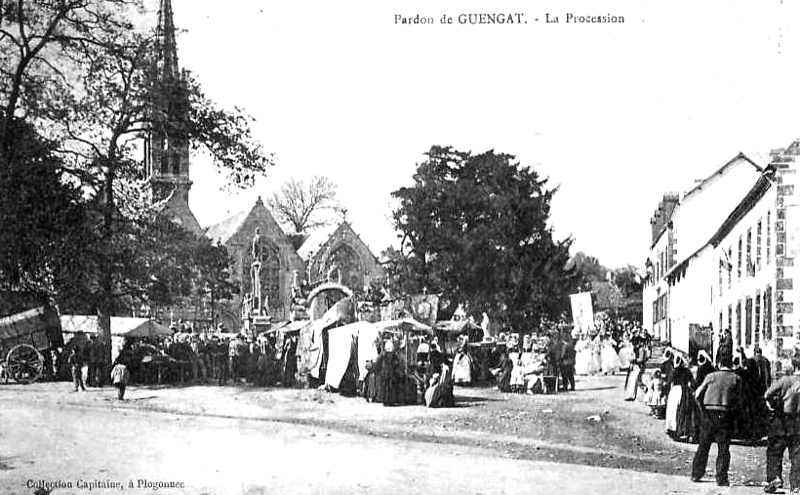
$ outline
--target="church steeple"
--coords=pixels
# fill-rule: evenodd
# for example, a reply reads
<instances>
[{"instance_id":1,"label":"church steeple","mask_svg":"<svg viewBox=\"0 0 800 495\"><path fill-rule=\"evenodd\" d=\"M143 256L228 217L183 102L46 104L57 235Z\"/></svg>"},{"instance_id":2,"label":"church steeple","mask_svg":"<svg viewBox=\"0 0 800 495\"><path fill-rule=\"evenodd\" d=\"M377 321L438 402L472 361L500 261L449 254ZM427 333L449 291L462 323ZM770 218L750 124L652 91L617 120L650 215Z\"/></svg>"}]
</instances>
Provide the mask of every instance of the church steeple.
<instances>
[{"instance_id":1,"label":"church steeple","mask_svg":"<svg viewBox=\"0 0 800 495\"><path fill-rule=\"evenodd\" d=\"M175 35L175 27L171 0L160 0L160 5L158 13L158 21L156 33L156 48L158 55L158 75L163 79L172 79L176 80L180 79L177 55L177 47Z\"/></svg>"},{"instance_id":2,"label":"church steeple","mask_svg":"<svg viewBox=\"0 0 800 495\"><path fill-rule=\"evenodd\" d=\"M156 32L154 61L150 72L151 86L149 128L148 136L145 145L145 163L146 173L150 183L154 200L158 201L171 198L164 211L186 228L197 233L201 231L200 226L188 206L188 198L191 182L189 175L189 144L186 135L186 126L189 116L189 106L185 74L181 72L178 63L175 27L171 0L160 0Z\"/></svg>"}]
</instances>

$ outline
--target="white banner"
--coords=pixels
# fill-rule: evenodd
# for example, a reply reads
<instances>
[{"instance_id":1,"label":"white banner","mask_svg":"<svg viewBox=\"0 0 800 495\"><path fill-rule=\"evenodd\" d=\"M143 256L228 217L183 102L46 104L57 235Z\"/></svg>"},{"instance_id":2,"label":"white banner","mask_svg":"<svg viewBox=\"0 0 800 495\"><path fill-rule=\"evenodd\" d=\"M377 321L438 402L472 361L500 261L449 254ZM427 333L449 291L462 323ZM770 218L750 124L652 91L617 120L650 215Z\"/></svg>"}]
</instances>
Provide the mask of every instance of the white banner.
<instances>
[{"instance_id":1,"label":"white banner","mask_svg":"<svg viewBox=\"0 0 800 495\"><path fill-rule=\"evenodd\" d=\"M573 319L575 329L583 333L587 332L594 326L594 318L592 305L591 292L584 292L576 294L570 296Z\"/></svg>"}]
</instances>

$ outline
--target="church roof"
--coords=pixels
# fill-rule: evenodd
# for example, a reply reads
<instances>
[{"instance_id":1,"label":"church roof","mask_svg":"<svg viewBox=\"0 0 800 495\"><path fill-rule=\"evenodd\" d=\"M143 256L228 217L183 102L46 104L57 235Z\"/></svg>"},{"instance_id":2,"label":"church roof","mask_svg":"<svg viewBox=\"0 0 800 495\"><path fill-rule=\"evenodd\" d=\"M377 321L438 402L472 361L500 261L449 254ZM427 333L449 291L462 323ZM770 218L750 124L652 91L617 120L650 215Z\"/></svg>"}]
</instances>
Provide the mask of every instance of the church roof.
<instances>
[{"instance_id":1,"label":"church roof","mask_svg":"<svg viewBox=\"0 0 800 495\"><path fill-rule=\"evenodd\" d=\"M297 252L305 260L309 262L321 252L325 246L336 242L335 239L341 230L346 232L344 236L350 237L351 241L362 245L370 253L377 263L378 261L374 254L369 247L356 232L347 220L343 220L337 225L333 225L323 228L318 229L311 234Z\"/></svg>"},{"instance_id":2,"label":"church roof","mask_svg":"<svg viewBox=\"0 0 800 495\"><path fill-rule=\"evenodd\" d=\"M225 244L239 230L250 212L242 211L222 221L207 228L205 233L208 238L221 244Z\"/></svg>"},{"instance_id":3,"label":"church roof","mask_svg":"<svg viewBox=\"0 0 800 495\"><path fill-rule=\"evenodd\" d=\"M339 227L338 223L331 225L319 228L311 232L308 237L297 251L299 256L305 260L310 260L330 238L336 231Z\"/></svg>"}]
</instances>

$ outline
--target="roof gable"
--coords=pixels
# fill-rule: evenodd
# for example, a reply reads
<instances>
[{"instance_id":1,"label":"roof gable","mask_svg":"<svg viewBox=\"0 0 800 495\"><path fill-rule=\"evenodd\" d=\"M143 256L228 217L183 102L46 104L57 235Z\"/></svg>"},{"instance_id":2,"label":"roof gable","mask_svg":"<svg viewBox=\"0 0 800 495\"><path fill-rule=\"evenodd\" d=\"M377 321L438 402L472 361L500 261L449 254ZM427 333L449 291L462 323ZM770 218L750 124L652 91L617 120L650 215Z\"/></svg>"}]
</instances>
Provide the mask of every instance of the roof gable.
<instances>
[{"instance_id":1,"label":"roof gable","mask_svg":"<svg viewBox=\"0 0 800 495\"><path fill-rule=\"evenodd\" d=\"M371 256L375 263L379 262L369 247L360 237L346 220L343 220L324 240L320 245L306 247L308 241L301 247L302 255L307 261L311 261L322 253L334 248L340 244L345 243L350 244L358 248L357 250L364 252L368 252Z\"/></svg>"},{"instance_id":2,"label":"roof gable","mask_svg":"<svg viewBox=\"0 0 800 495\"><path fill-rule=\"evenodd\" d=\"M732 169L736 164L741 163L749 164L751 166L758 172L763 172L763 168L756 164L756 163L741 152L738 153L738 154L707 177L698 183L683 196L681 203L700 191L717 178Z\"/></svg>"}]
</instances>

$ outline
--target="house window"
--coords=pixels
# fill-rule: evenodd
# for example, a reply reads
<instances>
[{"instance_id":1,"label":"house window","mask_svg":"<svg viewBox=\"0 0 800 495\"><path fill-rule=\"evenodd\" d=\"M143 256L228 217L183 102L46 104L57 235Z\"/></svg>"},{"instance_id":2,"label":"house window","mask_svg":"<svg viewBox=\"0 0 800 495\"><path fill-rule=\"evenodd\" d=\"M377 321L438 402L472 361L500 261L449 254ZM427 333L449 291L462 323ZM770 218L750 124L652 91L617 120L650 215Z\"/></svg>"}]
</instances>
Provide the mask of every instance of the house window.
<instances>
[{"instance_id":1,"label":"house window","mask_svg":"<svg viewBox=\"0 0 800 495\"><path fill-rule=\"evenodd\" d=\"M751 247L752 234L751 229L748 228L746 236L746 264L745 268L748 276L754 276L754 268L752 264Z\"/></svg>"},{"instance_id":2,"label":"house window","mask_svg":"<svg viewBox=\"0 0 800 495\"><path fill-rule=\"evenodd\" d=\"M736 308L735 336L735 341L737 345L741 345L742 339L742 303L740 299L737 303Z\"/></svg>"},{"instance_id":3,"label":"house window","mask_svg":"<svg viewBox=\"0 0 800 495\"><path fill-rule=\"evenodd\" d=\"M765 291L763 297L763 305L764 323L763 327L764 331L764 340L772 340L772 327L771 323L772 305L772 289L768 286Z\"/></svg>"},{"instance_id":4,"label":"house window","mask_svg":"<svg viewBox=\"0 0 800 495\"><path fill-rule=\"evenodd\" d=\"M761 295L760 291L757 291L755 301L755 315L754 322L755 326L754 339L755 344L758 344L760 340L761 322Z\"/></svg>"},{"instance_id":5,"label":"house window","mask_svg":"<svg viewBox=\"0 0 800 495\"><path fill-rule=\"evenodd\" d=\"M729 291L731 289L732 281L732 248L728 248L728 263L726 269L727 267L728 277L728 287ZM730 318L729 320L729 325L730 323Z\"/></svg>"},{"instance_id":6,"label":"house window","mask_svg":"<svg viewBox=\"0 0 800 495\"><path fill-rule=\"evenodd\" d=\"M727 329L733 331L734 321L733 323L733 318L732 305L728 305L728 318L727 323L728 321Z\"/></svg>"},{"instance_id":7,"label":"house window","mask_svg":"<svg viewBox=\"0 0 800 495\"><path fill-rule=\"evenodd\" d=\"M758 272L761 268L761 254L762 232L762 222L760 218L757 224L756 241L756 257L755 268Z\"/></svg>"},{"instance_id":8,"label":"house window","mask_svg":"<svg viewBox=\"0 0 800 495\"><path fill-rule=\"evenodd\" d=\"M766 243L765 264L769 265L770 261L771 251L771 212L769 211L767 212L766 229Z\"/></svg>"},{"instance_id":9,"label":"house window","mask_svg":"<svg viewBox=\"0 0 800 495\"><path fill-rule=\"evenodd\" d=\"M722 311L720 311L719 316L719 327L718 327L720 334L722 333L723 329L723 315Z\"/></svg>"},{"instance_id":10,"label":"house window","mask_svg":"<svg viewBox=\"0 0 800 495\"><path fill-rule=\"evenodd\" d=\"M748 296L745 302L745 345L748 346L752 345L753 337L752 333L753 331L752 319L753 313L753 302L752 298Z\"/></svg>"},{"instance_id":11,"label":"house window","mask_svg":"<svg viewBox=\"0 0 800 495\"><path fill-rule=\"evenodd\" d=\"M721 296L723 292L723 264L720 260L720 263L718 263L718 277L719 291L719 295Z\"/></svg>"},{"instance_id":12,"label":"house window","mask_svg":"<svg viewBox=\"0 0 800 495\"><path fill-rule=\"evenodd\" d=\"M742 248L743 244L741 235L738 240L737 255L737 280L741 280L742 276L742 264L743 258L742 253L743 255Z\"/></svg>"},{"instance_id":13,"label":"house window","mask_svg":"<svg viewBox=\"0 0 800 495\"><path fill-rule=\"evenodd\" d=\"M653 301L653 322L655 325L658 321L658 299L657 299Z\"/></svg>"}]
</instances>

